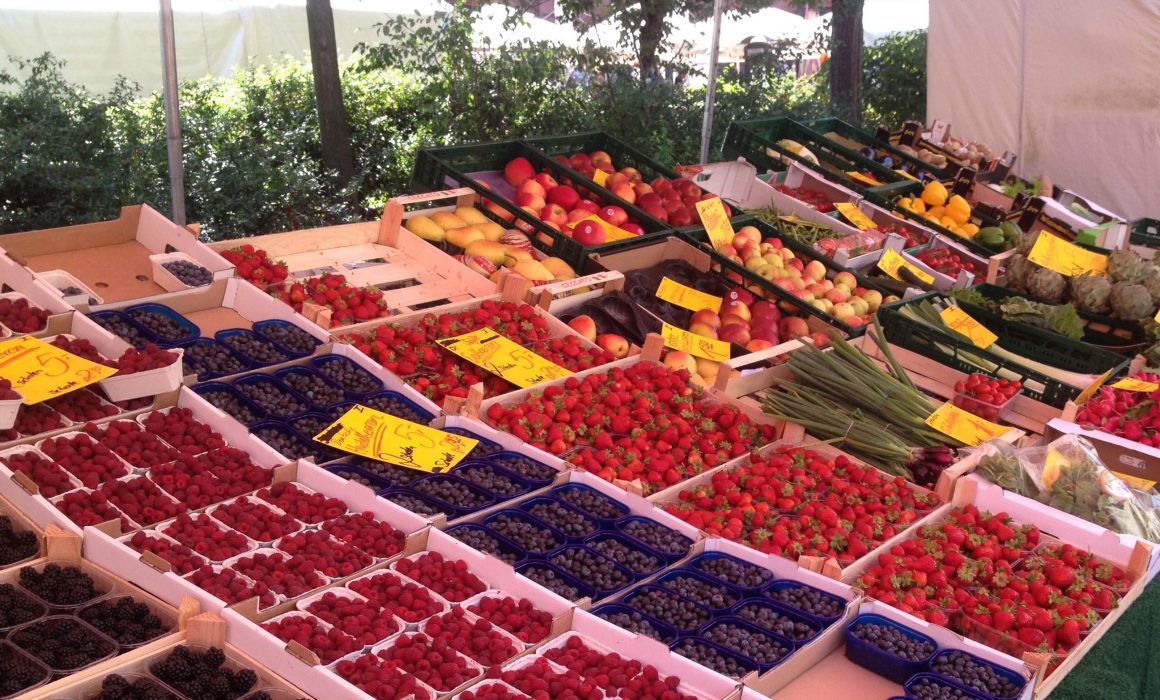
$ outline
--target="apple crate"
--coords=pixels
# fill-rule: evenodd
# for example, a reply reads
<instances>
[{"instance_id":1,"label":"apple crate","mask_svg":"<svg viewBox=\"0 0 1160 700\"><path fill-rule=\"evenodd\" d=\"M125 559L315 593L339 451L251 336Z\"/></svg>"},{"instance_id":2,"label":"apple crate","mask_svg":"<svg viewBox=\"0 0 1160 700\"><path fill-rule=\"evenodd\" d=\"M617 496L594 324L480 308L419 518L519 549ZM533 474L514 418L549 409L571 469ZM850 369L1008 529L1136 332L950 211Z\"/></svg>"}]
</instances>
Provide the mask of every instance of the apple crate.
<instances>
[{"instance_id":1,"label":"apple crate","mask_svg":"<svg viewBox=\"0 0 1160 700\"><path fill-rule=\"evenodd\" d=\"M372 286L384 292L383 302L395 314L493 294L495 285L458 263L454 259L402 227L404 205L454 197L459 205L472 203L461 190L392 199L385 207L383 218L377 222L362 222L215 242L211 247L216 251L225 251L247 244L265 250L272 259L288 266L290 275L285 284L326 273L343 274L352 286L363 287ZM303 312L307 319L326 329L331 325L330 310L304 303Z\"/></svg>"},{"instance_id":2,"label":"apple crate","mask_svg":"<svg viewBox=\"0 0 1160 700\"><path fill-rule=\"evenodd\" d=\"M876 134L835 117L826 117L803 123L805 127L817 134L817 138L831 143L836 150L850 156L857 155L866 156L862 149L873 149L877 156L876 160L885 167L908 170L911 174L924 180L931 179L945 179L953 176L958 170L958 166L950 165L939 168L899 148L897 143L881 138L881 133ZM889 156L894 162L890 166L882 162L883 156ZM888 138L891 132L880 128Z\"/></svg>"},{"instance_id":3,"label":"apple crate","mask_svg":"<svg viewBox=\"0 0 1160 700\"><path fill-rule=\"evenodd\" d=\"M835 182L857 191L863 191L875 181L879 184L893 183L904 179L901 175L872 160L841 148L837 148L814 131L786 117L733 121L728 128L722 147L722 157L728 161L742 157L763 171L778 172L785 170L788 163L797 162ZM807 158L781 143L786 140L796 142L813 154L818 162ZM870 174L871 183L852 176L853 172Z\"/></svg>"},{"instance_id":4,"label":"apple crate","mask_svg":"<svg viewBox=\"0 0 1160 700\"><path fill-rule=\"evenodd\" d=\"M513 224L528 235L534 245L549 254L560 258L582 274L589 254L597 250L623 247L640 241L663 236L670 227L667 223L652 218L640 209L593 182L580 188L580 194L623 209L629 217L638 221L646 233L623 240L592 246L585 246L543 222L533 213L520 207L516 190L504 178L504 166L517 157L525 157L536 171L545 172L558 182L575 179L575 171L523 142L513 140L468 145L421 149L417 155L410 188L417 192L437 191L451 187L468 187L475 192L489 217L505 226Z\"/></svg>"},{"instance_id":5,"label":"apple crate","mask_svg":"<svg viewBox=\"0 0 1160 700\"><path fill-rule=\"evenodd\" d=\"M0 246L11 259L37 273L61 269L82 282L84 286L99 293L104 302L111 303L166 294L167 290L153 281L151 255L175 251L187 254L221 280L233 275L233 266L199 240L193 229L177 225L147 205L124 206L116 220L4 235L0 237ZM52 288L51 292L64 302L59 290Z\"/></svg>"}]
</instances>

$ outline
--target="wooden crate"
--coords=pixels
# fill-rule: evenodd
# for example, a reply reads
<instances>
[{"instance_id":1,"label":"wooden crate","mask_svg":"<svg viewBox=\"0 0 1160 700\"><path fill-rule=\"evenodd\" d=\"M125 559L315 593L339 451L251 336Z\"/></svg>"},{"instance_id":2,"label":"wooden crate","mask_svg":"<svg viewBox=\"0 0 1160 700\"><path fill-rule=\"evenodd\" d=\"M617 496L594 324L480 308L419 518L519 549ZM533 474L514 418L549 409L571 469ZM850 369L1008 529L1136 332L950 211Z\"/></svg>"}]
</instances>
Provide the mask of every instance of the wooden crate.
<instances>
[{"instance_id":1,"label":"wooden crate","mask_svg":"<svg viewBox=\"0 0 1160 700\"><path fill-rule=\"evenodd\" d=\"M317 228L216 242L209 246L216 251L224 251L246 244L265 250L271 258L288 265L291 281L331 272L343 274L353 287L374 286L384 291L383 301L393 313L403 313L495 294L495 284L460 264L453 258L404 228L401 223L412 216L440 211L452 211L457 206L473 206L474 194L470 189L462 189L393 198L388 201L381 220ZM308 304L302 312L308 319L325 328L330 326L330 311ZM404 213L407 205L454 198L452 206Z\"/></svg>"}]
</instances>

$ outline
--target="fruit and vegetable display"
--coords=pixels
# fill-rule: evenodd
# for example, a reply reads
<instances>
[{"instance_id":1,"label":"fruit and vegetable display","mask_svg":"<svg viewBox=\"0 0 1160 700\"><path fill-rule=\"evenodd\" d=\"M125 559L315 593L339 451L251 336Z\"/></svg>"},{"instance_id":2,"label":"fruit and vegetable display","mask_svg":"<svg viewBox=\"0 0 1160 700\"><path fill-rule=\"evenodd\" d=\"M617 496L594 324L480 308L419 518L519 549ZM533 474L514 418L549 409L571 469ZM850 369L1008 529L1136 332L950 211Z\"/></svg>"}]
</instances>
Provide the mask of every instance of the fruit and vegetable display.
<instances>
[{"instance_id":1,"label":"fruit and vegetable display","mask_svg":"<svg viewBox=\"0 0 1160 700\"><path fill-rule=\"evenodd\" d=\"M982 232L977 224L972 223L972 208L962 195L950 194L942 183L936 180L924 184L920 196L899 198L895 202L896 207L911 213L950 231L961 238L972 239Z\"/></svg>"}]
</instances>

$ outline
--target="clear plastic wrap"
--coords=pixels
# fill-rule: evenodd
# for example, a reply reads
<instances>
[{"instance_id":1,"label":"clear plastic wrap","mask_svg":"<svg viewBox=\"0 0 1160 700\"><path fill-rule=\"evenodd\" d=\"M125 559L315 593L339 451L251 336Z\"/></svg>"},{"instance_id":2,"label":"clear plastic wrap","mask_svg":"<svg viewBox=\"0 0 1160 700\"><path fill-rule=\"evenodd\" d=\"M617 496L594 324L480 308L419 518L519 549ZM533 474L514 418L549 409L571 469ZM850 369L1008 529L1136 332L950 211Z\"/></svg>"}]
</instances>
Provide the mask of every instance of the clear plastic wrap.
<instances>
[{"instance_id":1,"label":"clear plastic wrap","mask_svg":"<svg viewBox=\"0 0 1160 700\"><path fill-rule=\"evenodd\" d=\"M886 235L876 229L872 228L856 234L852 234L839 238L824 238L814 242L814 248L824 256L831 258L840 250L846 250L852 257L879 250L883 247Z\"/></svg>"}]
</instances>

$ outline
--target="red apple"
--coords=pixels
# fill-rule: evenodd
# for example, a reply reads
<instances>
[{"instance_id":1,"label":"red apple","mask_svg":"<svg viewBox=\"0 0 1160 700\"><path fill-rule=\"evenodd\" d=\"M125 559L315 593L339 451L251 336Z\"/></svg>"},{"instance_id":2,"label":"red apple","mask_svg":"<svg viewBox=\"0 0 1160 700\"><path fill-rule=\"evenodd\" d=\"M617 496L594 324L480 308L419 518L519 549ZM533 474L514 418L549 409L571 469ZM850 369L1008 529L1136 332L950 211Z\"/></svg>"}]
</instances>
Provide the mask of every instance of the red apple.
<instances>
[{"instance_id":1,"label":"red apple","mask_svg":"<svg viewBox=\"0 0 1160 700\"><path fill-rule=\"evenodd\" d=\"M651 217L659 220L662 222L668 223L669 219L669 213L662 206L656 205L641 206L644 212Z\"/></svg>"},{"instance_id":2,"label":"red apple","mask_svg":"<svg viewBox=\"0 0 1160 700\"><path fill-rule=\"evenodd\" d=\"M637 204L641 207L653 206L663 208L663 199L656 193L651 191L642 194L638 193Z\"/></svg>"},{"instance_id":3,"label":"red apple","mask_svg":"<svg viewBox=\"0 0 1160 700\"><path fill-rule=\"evenodd\" d=\"M728 315L734 315L747 322L751 319L751 313L747 304L737 299L730 298L726 298L721 307L720 314L724 322L724 317Z\"/></svg>"},{"instance_id":4,"label":"red apple","mask_svg":"<svg viewBox=\"0 0 1160 700\"><path fill-rule=\"evenodd\" d=\"M649 183L653 190L659 193L663 193L665 191L673 189L671 183L666 179L662 177L659 177L654 179Z\"/></svg>"},{"instance_id":5,"label":"red apple","mask_svg":"<svg viewBox=\"0 0 1160 700\"><path fill-rule=\"evenodd\" d=\"M637 196L637 200L639 203L641 196L654 193L652 188L649 184L639 181L633 183L634 190Z\"/></svg>"},{"instance_id":6,"label":"red apple","mask_svg":"<svg viewBox=\"0 0 1160 700\"><path fill-rule=\"evenodd\" d=\"M621 185L627 185L631 186L631 183L626 176L618 172L607 177L603 186L610 191Z\"/></svg>"},{"instance_id":7,"label":"red apple","mask_svg":"<svg viewBox=\"0 0 1160 700\"><path fill-rule=\"evenodd\" d=\"M575 188L569 185L558 185L550 190L546 199L548 203L561 205L565 210L572 210L581 199Z\"/></svg>"},{"instance_id":8,"label":"red apple","mask_svg":"<svg viewBox=\"0 0 1160 700\"><path fill-rule=\"evenodd\" d=\"M745 289L740 287L735 287L730 289L725 298L726 301L738 301L745 305L747 308L754 304L756 300L752 293Z\"/></svg>"},{"instance_id":9,"label":"red apple","mask_svg":"<svg viewBox=\"0 0 1160 700\"><path fill-rule=\"evenodd\" d=\"M585 313L574 318L567 323L574 330L591 342L595 342L597 335L597 328L593 319Z\"/></svg>"},{"instance_id":10,"label":"red apple","mask_svg":"<svg viewBox=\"0 0 1160 700\"><path fill-rule=\"evenodd\" d=\"M628 216L624 209L615 205L608 205L600 209L598 215L604 220L615 226L619 226L627 221Z\"/></svg>"},{"instance_id":11,"label":"red apple","mask_svg":"<svg viewBox=\"0 0 1160 700\"><path fill-rule=\"evenodd\" d=\"M774 303L764 299L755 302L750 308L752 317L755 322L765 319L771 320L775 322L781 319L781 312Z\"/></svg>"},{"instance_id":12,"label":"red apple","mask_svg":"<svg viewBox=\"0 0 1160 700\"><path fill-rule=\"evenodd\" d=\"M564 208L557 204L549 204L542 208L539 214L539 218L544 221L556 224L558 226L564 225L568 220L568 213Z\"/></svg>"},{"instance_id":13,"label":"red apple","mask_svg":"<svg viewBox=\"0 0 1160 700\"><path fill-rule=\"evenodd\" d=\"M689 226L693 224L693 219L692 215L688 209L683 206L675 210L670 211L668 223L674 226L679 227Z\"/></svg>"},{"instance_id":14,"label":"red apple","mask_svg":"<svg viewBox=\"0 0 1160 700\"><path fill-rule=\"evenodd\" d=\"M599 167L602 165L612 166L612 160L610 155L606 151L598 150L588 154L593 165Z\"/></svg>"},{"instance_id":15,"label":"red apple","mask_svg":"<svg viewBox=\"0 0 1160 700\"><path fill-rule=\"evenodd\" d=\"M643 235L645 232L642 226L636 223L629 222L621 225L622 226L618 227L627 232L632 233L636 235Z\"/></svg>"},{"instance_id":16,"label":"red apple","mask_svg":"<svg viewBox=\"0 0 1160 700\"><path fill-rule=\"evenodd\" d=\"M642 175L638 169L631 167L623 167L618 172L626 176L630 182L636 183L642 181Z\"/></svg>"},{"instance_id":17,"label":"red apple","mask_svg":"<svg viewBox=\"0 0 1160 700\"><path fill-rule=\"evenodd\" d=\"M786 316L781 319L778 326L779 336L782 338L796 338L810 335L810 329L805 319L793 316Z\"/></svg>"},{"instance_id":18,"label":"red apple","mask_svg":"<svg viewBox=\"0 0 1160 700\"><path fill-rule=\"evenodd\" d=\"M587 166L591 167L591 160L587 153L574 153L568 160L571 167L576 170L579 171L581 167Z\"/></svg>"},{"instance_id":19,"label":"red apple","mask_svg":"<svg viewBox=\"0 0 1160 700\"><path fill-rule=\"evenodd\" d=\"M600 206L591 199L583 198L576 203L575 208L582 209L592 214L597 214L600 210Z\"/></svg>"},{"instance_id":20,"label":"red apple","mask_svg":"<svg viewBox=\"0 0 1160 700\"><path fill-rule=\"evenodd\" d=\"M504 168L504 178L507 183L513 187L517 187L525 181L535 176L535 170L530 161L526 158L521 156L509 161Z\"/></svg>"},{"instance_id":21,"label":"red apple","mask_svg":"<svg viewBox=\"0 0 1160 700\"><path fill-rule=\"evenodd\" d=\"M685 209L684 205L679 198L675 198L671 199L665 199L663 203L663 207L670 215L674 212L680 209Z\"/></svg>"},{"instance_id":22,"label":"red apple","mask_svg":"<svg viewBox=\"0 0 1160 700\"><path fill-rule=\"evenodd\" d=\"M714 328L720 328L722 321L718 313L708 309L702 309L693 313L690 319L690 324L699 323L703 323Z\"/></svg>"},{"instance_id":23,"label":"red apple","mask_svg":"<svg viewBox=\"0 0 1160 700\"><path fill-rule=\"evenodd\" d=\"M562 164L566 166L570 166L570 160L568 156L561 154L556 155L552 156L553 159Z\"/></svg>"},{"instance_id":24,"label":"red apple","mask_svg":"<svg viewBox=\"0 0 1160 700\"><path fill-rule=\"evenodd\" d=\"M555 187L559 184L555 178L551 174L545 171L539 173L535 176L535 180L544 188L545 193Z\"/></svg>"},{"instance_id":25,"label":"red apple","mask_svg":"<svg viewBox=\"0 0 1160 700\"><path fill-rule=\"evenodd\" d=\"M611 191L618 197L630 204L636 203L636 192L630 183L624 183L614 187Z\"/></svg>"},{"instance_id":26,"label":"red apple","mask_svg":"<svg viewBox=\"0 0 1160 700\"><path fill-rule=\"evenodd\" d=\"M723 325L718 333L718 339L724 341L744 346L751 341L749 326L743 322L733 323Z\"/></svg>"},{"instance_id":27,"label":"red apple","mask_svg":"<svg viewBox=\"0 0 1160 700\"><path fill-rule=\"evenodd\" d=\"M775 346L776 342L764 339L756 338L752 338L745 346L748 351L755 352L771 348Z\"/></svg>"},{"instance_id":28,"label":"red apple","mask_svg":"<svg viewBox=\"0 0 1160 700\"><path fill-rule=\"evenodd\" d=\"M519 207L532 210L537 213L544 208L546 204L542 196L537 195L533 192L523 192L517 194L515 198L515 202Z\"/></svg>"},{"instance_id":29,"label":"red apple","mask_svg":"<svg viewBox=\"0 0 1160 700\"><path fill-rule=\"evenodd\" d=\"M603 334L597 336L595 340L596 344L603 349L612 354L615 358L620 359L627 356L630 348L628 341L623 336L616 334Z\"/></svg>"},{"instance_id":30,"label":"red apple","mask_svg":"<svg viewBox=\"0 0 1160 700\"><path fill-rule=\"evenodd\" d=\"M592 215L591 212L581 209L573 209L568 215L568 219L565 225L570 227L576 223Z\"/></svg>"},{"instance_id":31,"label":"red apple","mask_svg":"<svg viewBox=\"0 0 1160 700\"><path fill-rule=\"evenodd\" d=\"M573 229L572 236L577 242L584 246L590 246L602 244L606 241L606 232L603 226L597 221L589 219L577 223Z\"/></svg>"}]
</instances>

